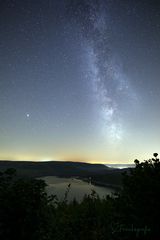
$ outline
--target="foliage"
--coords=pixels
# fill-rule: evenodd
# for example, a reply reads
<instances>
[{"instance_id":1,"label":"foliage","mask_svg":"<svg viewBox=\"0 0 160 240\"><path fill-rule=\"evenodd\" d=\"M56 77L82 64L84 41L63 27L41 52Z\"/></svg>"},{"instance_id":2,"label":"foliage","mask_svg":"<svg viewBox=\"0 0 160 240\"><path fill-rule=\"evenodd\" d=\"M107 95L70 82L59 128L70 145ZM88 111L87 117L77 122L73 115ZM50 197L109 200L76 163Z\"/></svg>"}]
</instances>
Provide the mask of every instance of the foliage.
<instances>
[{"instance_id":1,"label":"foliage","mask_svg":"<svg viewBox=\"0 0 160 240\"><path fill-rule=\"evenodd\" d=\"M49 206L50 198L48 198L45 189L46 183L45 185L44 181L31 179L17 179L15 175L15 171L13 169L9 169L3 173L0 173L0 239L7 239L5 240L14 239L47 239L50 223L50 210Z\"/></svg>"},{"instance_id":2,"label":"foliage","mask_svg":"<svg viewBox=\"0 0 160 240\"><path fill-rule=\"evenodd\" d=\"M121 223L129 226L133 225L138 228L143 228L148 227L148 238L154 239L154 238L158 237L160 232L159 227L159 221L158 221L160 213L160 204L159 206L160 200L160 162L157 153L153 153L154 158L145 161L140 163L136 158L135 162L135 168L130 170L129 174L125 173L123 177L123 189L119 195L118 202ZM142 240L142 235L141 238Z\"/></svg>"},{"instance_id":3,"label":"foliage","mask_svg":"<svg viewBox=\"0 0 160 240\"><path fill-rule=\"evenodd\" d=\"M85 195L83 201L78 202L74 199L71 203L67 199L71 185L68 185L63 201L58 201L57 196L48 196L45 190L46 184L42 180L18 178L14 169L9 169L0 174L0 239L3 240L17 239L26 240L30 239L37 240L84 240L143 239L158 239L159 233L159 223L157 220L160 214L160 163L158 158L158 154L154 153L154 158L141 163L135 159L135 168L124 174L123 179L123 186L121 191L113 196L107 196L101 200L94 190L90 195Z\"/></svg>"}]
</instances>

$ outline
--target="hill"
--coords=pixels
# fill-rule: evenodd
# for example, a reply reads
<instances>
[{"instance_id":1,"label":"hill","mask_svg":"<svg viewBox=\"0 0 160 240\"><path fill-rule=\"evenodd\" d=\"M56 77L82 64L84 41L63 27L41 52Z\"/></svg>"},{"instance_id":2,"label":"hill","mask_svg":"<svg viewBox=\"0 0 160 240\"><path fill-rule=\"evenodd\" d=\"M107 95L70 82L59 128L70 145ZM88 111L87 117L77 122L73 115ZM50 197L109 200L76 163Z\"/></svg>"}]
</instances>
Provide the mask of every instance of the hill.
<instances>
[{"instance_id":1,"label":"hill","mask_svg":"<svg viewBox=\"0 0 160 240\"><path fill-rule=\"evenodd\" d=\"M0 171L4 171L8 168L14 168L17 170L17 174L20 176L34 178L42 177L47 176L68 177L79 177L79 178L87 181L90 177L92 179L92 183L99 185L108 186L117 186L121 185L122 173L123 172L127 170L125 169L117 169L108 167L102 164L92 164L80 162L62 162L58 161L42 162L19 161L18 161L0 161Z\"/></svg>"}]
</instances>

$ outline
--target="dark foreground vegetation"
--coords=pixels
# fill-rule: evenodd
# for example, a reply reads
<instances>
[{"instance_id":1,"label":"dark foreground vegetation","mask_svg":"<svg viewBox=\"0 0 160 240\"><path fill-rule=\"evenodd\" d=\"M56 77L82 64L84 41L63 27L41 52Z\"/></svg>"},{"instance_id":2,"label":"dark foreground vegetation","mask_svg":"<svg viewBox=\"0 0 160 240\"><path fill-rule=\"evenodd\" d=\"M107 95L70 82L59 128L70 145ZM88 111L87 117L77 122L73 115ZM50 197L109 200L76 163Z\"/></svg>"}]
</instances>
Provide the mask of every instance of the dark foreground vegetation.
<instances>
[{"instance_id":1,"label":"dark foreground vegetation","mask_svg":"<svg viewBox=\"0 0 160 240\"><path fill-rule=\"evenodd\" d=\"M45 189L46 183L41 180L22 178L18 178L14 169L10 169L0 173L0 240L9 240L13 239L20 240L92 240L145 239L150 239L155 240L160 239L160 161L155 153L154 158L145 161L141 163L137 160L135 160L136 167L123 175L123 179L122 188L120 192L113 196L107 196L103 200L93 191L89 196L85 196L82 202L78 203L75 199L73 202L67 202L67 196L70 186L66 189L66 193L63 201L58 201L57 196L47 196Z\"/></svg>"}]
</instances>

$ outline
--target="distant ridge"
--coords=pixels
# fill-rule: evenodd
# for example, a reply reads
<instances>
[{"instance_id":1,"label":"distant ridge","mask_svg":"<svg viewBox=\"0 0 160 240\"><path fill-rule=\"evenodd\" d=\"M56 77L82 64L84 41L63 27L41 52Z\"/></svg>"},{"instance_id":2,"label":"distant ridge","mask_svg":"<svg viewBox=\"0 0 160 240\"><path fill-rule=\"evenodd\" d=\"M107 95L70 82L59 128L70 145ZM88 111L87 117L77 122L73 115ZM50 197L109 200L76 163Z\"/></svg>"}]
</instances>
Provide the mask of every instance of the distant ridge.
<instances>
[{"instance_id":1,"label":"distant ridge","mask_svg":"<svg viewBox=\"0 0 160 240\"><path fill-rule=\"evenodd\" d=\"M117 169L109 167L103 164L93 164L81 162L72 162L66 161L68 162L58 161L41 162L21 161L8 161L10 160L5 161L1 160L0 163L0 171L4 171L8 168L14 168L16 169L19 176L35 178L40 177L48 176L67 177L78 177L82 179L92 178L92 182L99 185L120 185L122 176L121 173L125 171L122 169Z\"/></svg>"},{"instance_id":2,"label":"distant ridge","mask_svg":"<svg viewBox=\"0 0 160 240\"><path fill-rule=\"evenodd\" d=\"M32 177L36 177L53 175L60 176L69 176L67 177L74 176L85 175L88 173L101 173L105 172L108 168L108 167L102 164L94 164L79 162L59 161L39 162L23 161L19 161L1 160L0 163L0 171L3 171L8 168L15 168L20 175L28 175Z\"/></svg>"}]
</instances>

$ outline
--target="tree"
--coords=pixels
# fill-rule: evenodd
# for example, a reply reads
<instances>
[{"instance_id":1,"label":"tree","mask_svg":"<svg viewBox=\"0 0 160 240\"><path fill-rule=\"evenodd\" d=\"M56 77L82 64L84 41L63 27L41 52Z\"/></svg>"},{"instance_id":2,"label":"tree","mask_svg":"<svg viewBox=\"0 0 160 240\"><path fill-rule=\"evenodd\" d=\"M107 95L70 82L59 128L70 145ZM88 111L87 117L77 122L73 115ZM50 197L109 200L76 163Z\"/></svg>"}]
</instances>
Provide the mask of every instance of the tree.
<instances>
[{"instance_id":1,"label":"tree","mask_svg":"<svg viewBox=\"0 0 160 240\"><path fill-rule=\"evenodd\" d=\"M45 182L41 180L31 179L19 179L15 174L15 170L11 169L7 169L4 173L0 173L0 240L19 239L23 240L34 239L39 239L37 240L46 239L50 239L49 233L50 235L51 215L50 213L51 209L50 202L51 198L48 197L45 191Z\"/></svg>"},{"instance_id":2,"label":"tree","mask_svg":"<svg viewBox=\"0 0 160 240\"><path fill-rule=\"evenodd\" d=\"M147 236L140 236L141 239L152 239L159 236L159 222L156 220L159 219L160 213L160 162L158 158L158 154L154 153L153 158L140 163L138 160L135 160L135 168L131 169L129 173L125 173L123 177L123 187L121 192L117 201L118 206L120 210L119 218L119 222L126 226L133 225L138 228L142 229L147 227L148 231Z\"/></svg>"}]
</instances>

